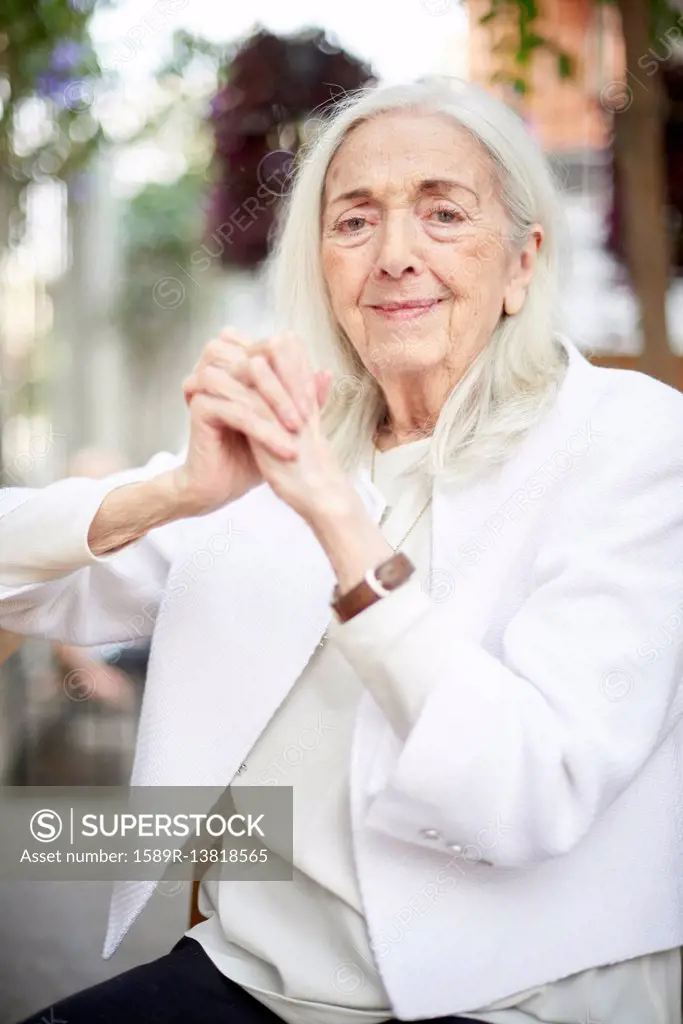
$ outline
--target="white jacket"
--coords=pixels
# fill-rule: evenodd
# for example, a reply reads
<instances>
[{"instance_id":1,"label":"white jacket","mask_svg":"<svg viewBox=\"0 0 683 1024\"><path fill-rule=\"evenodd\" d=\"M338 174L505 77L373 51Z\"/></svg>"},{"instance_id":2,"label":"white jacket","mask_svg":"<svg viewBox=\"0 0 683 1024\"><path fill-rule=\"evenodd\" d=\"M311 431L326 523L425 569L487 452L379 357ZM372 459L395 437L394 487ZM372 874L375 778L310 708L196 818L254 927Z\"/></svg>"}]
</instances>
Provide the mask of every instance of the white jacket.
<instances>
[{"instance_id":1,"label":"white jacket","mask_svg":"<svg viewBox=\"0 0 683 1024\"><path fill-rule=\"evenodd\" d=\"M432 510L432 572L428 580L414 578L389 597L396 609L395 634L383 637L381 664L387 686L422 695L418 723L405 734L366 692L359 707L350 768L355 857L372 947L396 1016L406 1020L455 1014L582 970L683 945L683 395L640 373L594 367L565 339L571 362L556 403L503 467L468 487L436 486ZM304 521L263 486L213 514L160 527L116 554L96 558L87 548L87 529L106 493L125 482L146 479L178 463L183 456L163 452L139 468L98 481L70 478L37 491L20 489L0 493L0 627L87 646L154 634L132 778L133 785L227 785L307 662L331 617L329 601L335 579L327 558ZM154 890L152 881L115 885L104 955L110 957ZM362 471L355 483L377 521L384 501ZM354 656L354 620L335 631L351 662ZM401 644L406 622L420 622L421 649ZM429 893L430 914L414 913ZM452 640L445 657L441 641L445 630Z\"/></svg>"}]
</instances>

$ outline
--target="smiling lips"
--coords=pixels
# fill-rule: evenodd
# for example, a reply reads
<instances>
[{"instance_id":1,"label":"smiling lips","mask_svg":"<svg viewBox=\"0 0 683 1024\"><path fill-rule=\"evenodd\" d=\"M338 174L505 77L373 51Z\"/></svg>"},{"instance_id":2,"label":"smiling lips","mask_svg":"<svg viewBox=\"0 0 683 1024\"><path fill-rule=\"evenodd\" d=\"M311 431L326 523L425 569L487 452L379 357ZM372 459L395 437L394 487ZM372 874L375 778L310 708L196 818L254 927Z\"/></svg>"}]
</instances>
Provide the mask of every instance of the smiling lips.
<instances>
[{"instance_id":1,"label":"smiling lips","mask_svg":"<svg viewBox=\"0 0 683 1024\"><path fill-rule=\"evenodd\" d=\"M434 299L424 299L408 300L401 302L392 302L379 305L372 305L370 308L383 317L390 319L406 319L419 317L438 305L443 299L438 298Z\"/></svg>"}]
</instances>

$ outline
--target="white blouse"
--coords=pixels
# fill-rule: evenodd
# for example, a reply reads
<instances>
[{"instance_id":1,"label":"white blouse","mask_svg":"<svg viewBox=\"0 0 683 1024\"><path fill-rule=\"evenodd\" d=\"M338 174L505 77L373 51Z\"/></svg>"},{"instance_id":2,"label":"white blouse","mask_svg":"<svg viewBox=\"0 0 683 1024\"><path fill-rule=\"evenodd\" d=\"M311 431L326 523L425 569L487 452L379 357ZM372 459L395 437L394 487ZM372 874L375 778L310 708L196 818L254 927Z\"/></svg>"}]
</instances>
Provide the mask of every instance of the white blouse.
<instances>
[{"instance_id":1,"label":"white blouse","mask_svg":"<svg viewBox=\"0 0 683 1024\"><path fill-rule=\"evenodd\" d=\"M335 633L345 625L332 621L328 642L318 649L246 758L245 767L231 785L283 785L294 787L293 881L202 881L198 907L208 919L188 930L221 972L241 985L288 1024L351 1024L355 1021L377 1024L394 1016L369 944L354 861L349 808L349 756L354 718L363 685L335 644ZM507 998L489 1007L473 1007L465 1016L495 1024L680 1024L680 952L675 949L622 963L598 967ZM397 544L415 520L430 493L427 479L410 468L429 442L428 438L376 453L375 482L391 508L382 530L390 543ZM430 515L427 509L401 546L438 601L438 580L429 579ZM491 950L491 970L495 970L495 949ZM385 694L385 701L399 700L398 695Z\"/></svg>"}]
</instances>

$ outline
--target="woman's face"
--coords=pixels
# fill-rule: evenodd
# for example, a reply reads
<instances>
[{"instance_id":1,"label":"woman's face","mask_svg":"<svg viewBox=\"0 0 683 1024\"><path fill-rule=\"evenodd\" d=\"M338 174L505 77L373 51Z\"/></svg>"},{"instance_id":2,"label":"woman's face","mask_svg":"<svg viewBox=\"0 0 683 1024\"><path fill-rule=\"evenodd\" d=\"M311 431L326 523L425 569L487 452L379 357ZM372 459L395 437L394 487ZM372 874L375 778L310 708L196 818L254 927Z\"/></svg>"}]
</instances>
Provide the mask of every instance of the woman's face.
<instances>
[{"instance_id":1,"label":"woman's face","mask_svg":"<svg viewBox=\"0 0 683 1024\"><path fill-rule=\"evenodd\" d=\"M542 232L537 225L523 248L511 245L511 228L497 194L492 165L486 152L467 132L442 115L419 115L402 111L383 114L358 126L348 134L328 169L323 196L322 253L326 281L334 313L370 373L382 377L427 371L437 366L458 375L489 340L503 310L513 315L521 309ZM417 302L412 308L395 304Z\"/></svg>"}]
</instances>

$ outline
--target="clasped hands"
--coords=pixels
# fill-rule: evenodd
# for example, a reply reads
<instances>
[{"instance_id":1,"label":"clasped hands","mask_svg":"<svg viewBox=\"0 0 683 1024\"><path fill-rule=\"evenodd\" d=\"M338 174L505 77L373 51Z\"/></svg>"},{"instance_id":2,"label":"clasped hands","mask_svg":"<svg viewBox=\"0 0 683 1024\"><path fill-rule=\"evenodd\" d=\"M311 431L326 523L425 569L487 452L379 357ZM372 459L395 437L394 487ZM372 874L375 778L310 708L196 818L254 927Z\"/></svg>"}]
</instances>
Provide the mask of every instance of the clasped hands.
<instances>
[{"instance_id":1,"label":"clasped hands","mask_svg":"<svg viewBox=\"0 0 683 1024\"><path fill-rule=\"evenodd\" d=\"M351 486L321 429L320 411L329 394L331 375L328 371L313 372L301 340L292 332L277 334L257 344L243 334L228 327L206 346L193 370L183 383L183 392L188 408L197 395L210 396L217 416L228 430L245 437L261 478L269 484L275 493L308 521L348 497Z\"/></svg>"},{"instance_id":2,"label":"clasped hands","mask_svg":"<svg viewBox=\"0 0 683 1024\"><path fill-rule=\"evenodd\" d=\"M191 375L182 383L186 402L194 414L195 425L188 456L193 461L195 482L206 475L220 491L219 478L226 474L239 481L230 485L233 498L262 481L307 522L329 559L343 593L362 580L365 573L394 554L338 460L321 428L320 410L328 396L332 376L326 370L314 374L300 339L292 334L277 335L256 345L240 333L228 328L206 346ZM216 442L216 423L226 437ZM208 435L202 425L210 424Z\"/></svg>"}]
</instances>

